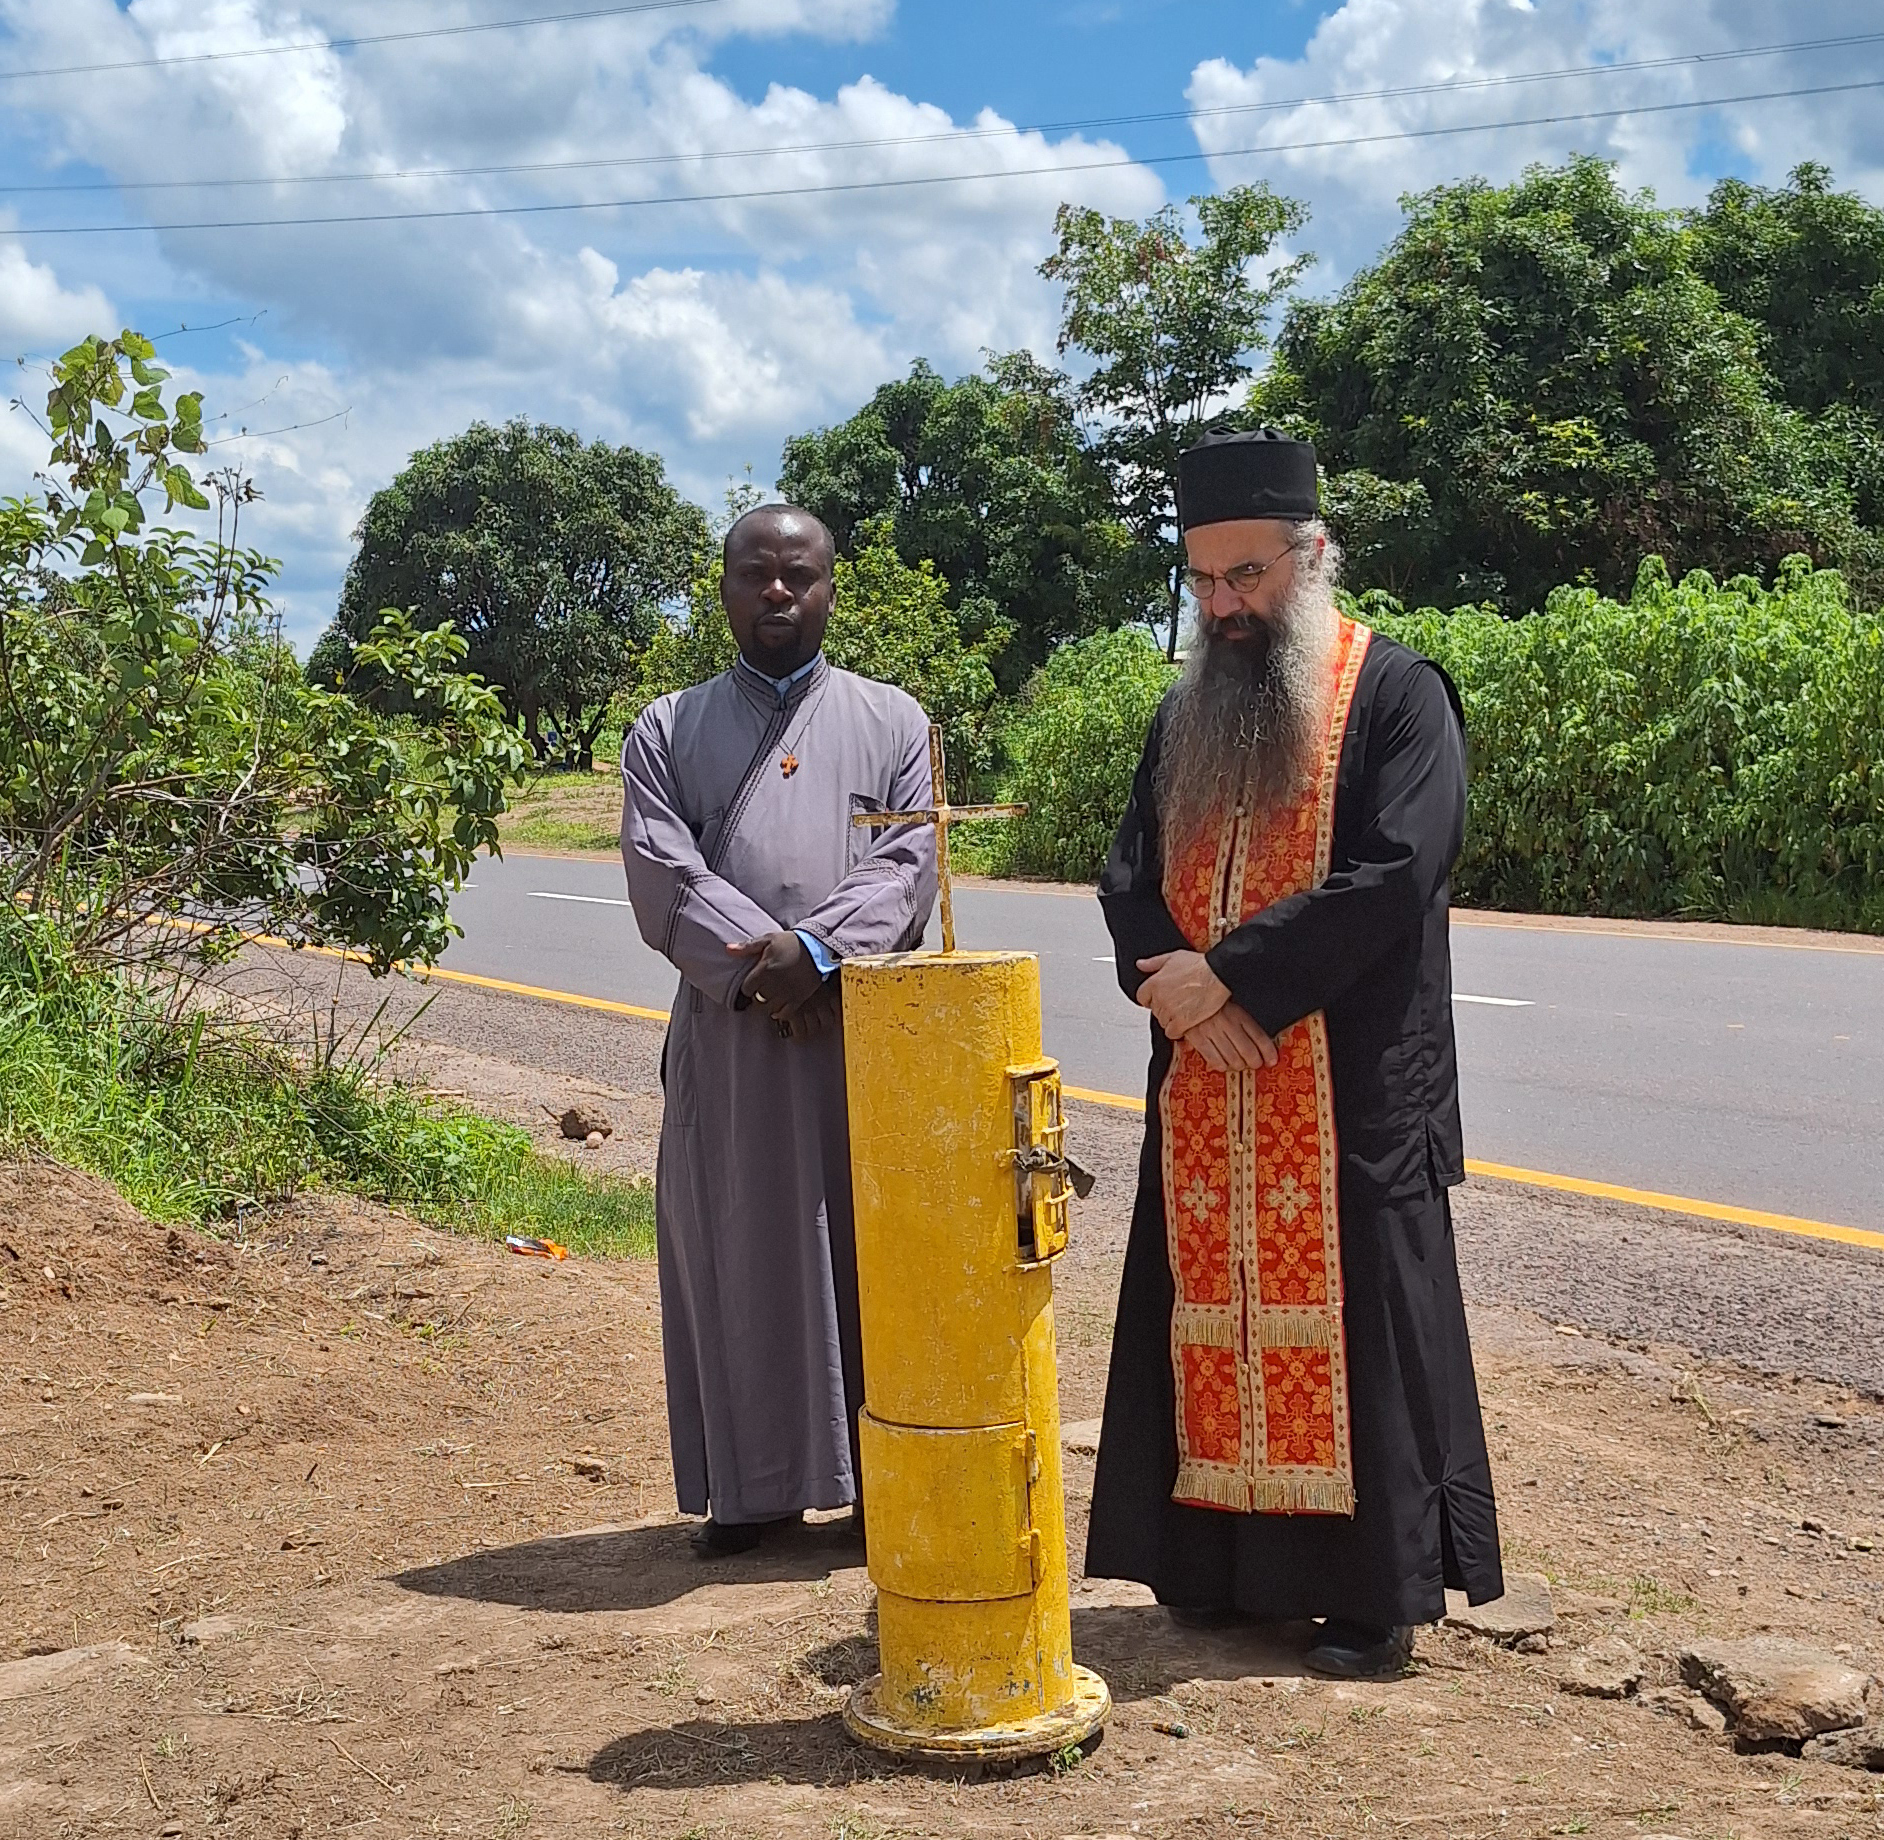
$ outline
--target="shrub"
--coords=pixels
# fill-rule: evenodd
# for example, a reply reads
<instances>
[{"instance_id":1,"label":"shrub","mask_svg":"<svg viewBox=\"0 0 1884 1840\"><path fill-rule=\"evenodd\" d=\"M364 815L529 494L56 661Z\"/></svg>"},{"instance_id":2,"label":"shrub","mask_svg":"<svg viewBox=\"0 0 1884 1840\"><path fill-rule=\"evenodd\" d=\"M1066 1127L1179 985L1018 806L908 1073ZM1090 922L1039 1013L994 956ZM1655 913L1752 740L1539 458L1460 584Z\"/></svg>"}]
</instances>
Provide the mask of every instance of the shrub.
<instances>
[{"instance_id":1,"label":"shrub","mask_svg":"<svg viewBox=\"0 0 1884 1840\"><path fill-rule=\"evenodd\" d=\"M1658 557L1644 563L1626 603L1581 588L1556 590L1542 614L1510 622L1482 609L1407 614L1382 594L1361 597L1362 617L1443 664L1461 687L1472 754L1471 817L1454 891L1463 902L1531 911L1731 919L1884 931L1884 623L1852 608L1844 578L1790 557L1770 590L1745 575L1720 584L1700 570L1675 583Z\"/></svg>"},{"instance_id":2,"label":"shrub","mask_svg":"<svg viewBox=\"0 0 1884 1840\"><path fill-rule=\"evenodd\" d=\"M400 613L386 613L355 655L400 689L406 715L383 719L341 692L305 683L263 595L275 564L235 544L236 522L254 491L231 473L212 479L221 508L213 535L146 526L144 500L162 491L166 511L209 507L179 455L203 451L200 401L187 393L167 404L149 341L127 331L114 341L86 340L55 363L47 414L55 439L46 497L0 501L0 897L61 915L70 939L92 956L153 956L218 937L203 928L255 929L362 950L377 971L403 958L436 959L453 933L447 902L481 849L494 844L505 782L524 752L492 692L461 670L466 646L447 626L421 633Z\"/></svg>"},{"instance_id":3,"label":"shrub","mask_svg":"<svg viewBox=\"0 0 1884 1840\"><path fill-rule=\"evenodd\" d=\"M1096 878L1126 803L1146 732L1174 674L1155 641L1143 628L1121 628L1061 647L1031 682L1002 737L1012 765L1003 796L1028 805L1026 815L1010 825L975 827L981 834L970 842L982 867L1067 880Z\"/></svg>"}]
</instances>

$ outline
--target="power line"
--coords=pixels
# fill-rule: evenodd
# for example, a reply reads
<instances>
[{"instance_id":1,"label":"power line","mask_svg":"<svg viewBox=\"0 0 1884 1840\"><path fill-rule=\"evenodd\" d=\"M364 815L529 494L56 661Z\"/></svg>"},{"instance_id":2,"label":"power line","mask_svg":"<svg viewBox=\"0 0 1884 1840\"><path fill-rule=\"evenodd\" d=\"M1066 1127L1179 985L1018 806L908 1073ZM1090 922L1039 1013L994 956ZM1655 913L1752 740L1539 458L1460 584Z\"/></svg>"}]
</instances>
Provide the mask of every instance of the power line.
<instances>
[{"instance_id":1,"label":"power line","mask_svg":"<svg viewBox=\"0 0 1884 1840\"><path fill-rule=\"evenodd\" d=\"M251 59L305 52L349 50L390 44L658 13L720 4L722 0L636 0L630 3L563 13L305 41L149 58L0 71L0 81L7 81L151 69Z\"/></svg>"},{"instance_id":2,"label":"power line","mask_svg":"<svg viewBox=\"0 0 1884 1840\"><path fill-rule=\"evenodd\" d=\"M554 214L889 191L1010 179L1056 179L1070 174L1322 150L1615 119L1884 89L1884 77L1851 82L1475 123L1437 126L1176 154L1101 159L1050 166L862 180L593 201L565 201L236 220L200 220L145 224L93 224L22 227L5 233L16 238L412 222Z\"/></svg>"},{"instance_id":3,"label":"power line","mask_svg":"<svg viewBox=\"0 0 1884 1840\"><path fill-rule=\"evenodd\" d=\"M142 192L186 189L247 188L528 175L780 156L788 154L864 151L1182 121L1467 91L1593 76L1601 77L1691 65L1884 43L1884 31L1831 38L1409 85L1182 110L1101 116L1028 125L957 129L943 133L722 149L596 157L574 160L400 169L270 177L55 182L0 186L0 196L100 192Z\"/></svg>"}]
</instances>

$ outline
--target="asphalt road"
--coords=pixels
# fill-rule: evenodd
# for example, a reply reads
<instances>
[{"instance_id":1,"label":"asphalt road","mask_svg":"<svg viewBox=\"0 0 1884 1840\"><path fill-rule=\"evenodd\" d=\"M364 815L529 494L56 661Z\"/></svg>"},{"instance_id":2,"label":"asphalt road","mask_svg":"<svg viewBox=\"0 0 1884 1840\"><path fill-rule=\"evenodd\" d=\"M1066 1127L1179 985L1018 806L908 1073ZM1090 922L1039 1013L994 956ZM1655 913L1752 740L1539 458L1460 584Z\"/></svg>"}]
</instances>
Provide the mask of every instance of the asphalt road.
<instances>
[{"instance_id":1,"label":"asphalt road","mask_svg":"<svg viewBox=\"0 0 1884 1840\"><path fill-rule=\"evenodd\" d=\"M1878 1230L1884 1229L1884 954L1648 933L1541 930L1461 916L1452 933L1468 1155L1491 1162ZM619 866L608 861L516 856L482 863L452 910L465 934L444 959L448 969L661 1010L671 1007L677 977L637 934ZM966 948L1024 948L1040 954L1047 1051L1060 1059L1069 1086L1142 1096L1148 1024L1119 994L1097 902L1088 896L1013 888L957 887L958 944Z\"/></svg>"}]
</instances>

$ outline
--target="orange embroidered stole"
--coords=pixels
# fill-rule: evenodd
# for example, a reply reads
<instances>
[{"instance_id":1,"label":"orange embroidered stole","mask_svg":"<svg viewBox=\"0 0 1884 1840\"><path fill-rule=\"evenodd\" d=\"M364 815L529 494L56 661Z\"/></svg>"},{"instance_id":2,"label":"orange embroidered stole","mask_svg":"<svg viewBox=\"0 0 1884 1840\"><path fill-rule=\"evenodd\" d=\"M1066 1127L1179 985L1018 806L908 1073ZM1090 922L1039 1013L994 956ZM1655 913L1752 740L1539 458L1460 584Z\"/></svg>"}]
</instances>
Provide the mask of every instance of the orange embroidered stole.
<instances>
[{"instance_id":1,"label":"orange embroidered stole","mask_svg":"<svg viewBox=\"0 0 1884 1840\"><path fill-rule=\"evenodd\" d=\"M1159 1095L1168 1255L1176 1287L1171 1336L1179 1459L1173 1498L1185 1504L1241 1512L1353 1514L1354 1499L1342 1306L1335 1125L1325 1018L1317 1011L1281 1032L1275 1067L1231 1075L1213 1071L1198 1052L1179 1041ZM1316 777L1291 809L1256 822L1240 810L1218 819L1164 871L1164 896L1177 925L1196 950L1207 950L1249 917L1324 880L1329 872L1337 775L1349 711L1371 631L1343 618L1333 657L1329 725Z\"/></svg>"}]
</instances>

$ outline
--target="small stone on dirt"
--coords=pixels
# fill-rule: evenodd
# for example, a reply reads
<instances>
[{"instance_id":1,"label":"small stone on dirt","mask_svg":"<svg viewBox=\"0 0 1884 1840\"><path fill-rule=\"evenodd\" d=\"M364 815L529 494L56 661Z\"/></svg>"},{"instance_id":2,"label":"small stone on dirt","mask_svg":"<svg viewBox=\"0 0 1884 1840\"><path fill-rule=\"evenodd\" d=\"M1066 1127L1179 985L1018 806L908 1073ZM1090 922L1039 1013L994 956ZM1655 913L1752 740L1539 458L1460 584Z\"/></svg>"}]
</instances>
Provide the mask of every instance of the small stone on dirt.
<instances>
[{"instance_id":1,"label":"small stone on dirt","mask_svg":"<svg viewBox=\"0 0 1884 1840\"><path fill-rule=\"evenodd\" d=\"M1609 1636L1597 1640L1570 1658L1559 1681L1561 1691L1584 1696L1609 1699L1625 1699L1639 1687L1644 1669L1641 1655L1619 1637Z\"/></svg>"},{"instance_id":2,"label":"small stone on dirt","mask_svg":"<svg viewBox=\"0 0 1884 1840\"><path fill-rule=\"evenodd\" d=\"M601 1148L605 1141L604 1134L598 1130L592 1130L585 1136L584 1143L586 1148L593 1151Z\"/></svg>"},{"instance_id":3,"label":"small stone on dirt","mask_svg":"<svg viewBox=\"0 0 1884 1840\"><path fill-rule=\"evenodd\" d=\"M1062 1443L1064 1448L1070 1452L1081 1455L1096 1455L1099 1447L1102 1419L1094 1418L1066 1423L1062 1428Z\"/></svg>"},{"instance_id":4,"label":"small stone on dirt","mask_svg":"<svg viewBox=\"0 0 1884 1840\"><path fill-rule=\"evenodd\" d=\"M1840 1731L1813 1739L1804 1746L1802 1754L1806 1759L1874 1772L1884 1772L1884 1724L1873 1724L1859 1728Z\"/></svg>"},{"instance_id":5,"label":"small stone on dirt","mask_svg":"<svg viewBox=\"0 0 1884 1840\"><path fill-rule=\"evenodd\" d=\"M703 1686L697 1690L694 1696L695 1704L706 1705L715 1703L717 1699L717 1693L710 1687Z\"/></svg>"},{"instance_id":6,"label":"small stone on dirt","mask_svg":"<svg viewBox=\"0 0 1884 1840\"><path fill-rule=\"evenodd\" d=\"M1740 1640L1701 1640L1681 1650L1678 1658L1683 1680L1723 1708L1736 1736L1754 1742L1798 1742L1863 1724L1866 1715L1865 1694L1871 1678L1830 1655L1783 1638L1761 1636Z\"/></svg>"},{"instance_id":7,"label":"small stone on dirt","mask_svg":"<svg viewBox=\"0 0 1884 1840\"><path fill-rule=\"evenodd\" d=\"M1541 1574L1507 1573L1505 1596L1477 1607L1468 1605L1464 1592L1446 1591L1447 1612L1444 1620L1447 1627L1464 1629L1509 1646L1526 1636L1547 1634L1555 1629L1555 1614L1548 1580Z\"/></svg>"},{"instance_id":8,"label":"small stone on dirt","mask_svg":"<svg viewBox=\"0 0 1884 1840\"><path fill-rule=\"evenodd\" d=\"M563 1136L572 1141L583 1141L598 1133L603 1139L613 1134L614 1127L608 1115L596 1107L577 1104L562 1112L559 1123Z\"/></svg>"},{"instance_id":9,"label":"small stone on dirt","mask_svg":"<svg viewBox=\"0 0 1884 1840\"><path fill-rule=\"evenodd\" d=\"M571 1459L571 1465L576 1474L598 1480L606 1479L607 1467L604 1460L591 1456L579 1456Z\"/></svg>"},{"instance_id":10,"label":"small stone on dirt","mask_svg":"<svg viewBox=\"0 0 1884 1840\"><path fill-rule=\"evenodd\" d=\"M1675 1718L1697 1730L1720 1736L1726 1729L1726 1715L1703 1696L1681 1687L1662 1687L1641 1691L1638 1703L1657 1713Z\"/></svg>"}]
</instances>

